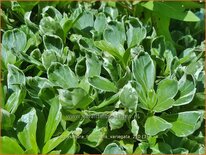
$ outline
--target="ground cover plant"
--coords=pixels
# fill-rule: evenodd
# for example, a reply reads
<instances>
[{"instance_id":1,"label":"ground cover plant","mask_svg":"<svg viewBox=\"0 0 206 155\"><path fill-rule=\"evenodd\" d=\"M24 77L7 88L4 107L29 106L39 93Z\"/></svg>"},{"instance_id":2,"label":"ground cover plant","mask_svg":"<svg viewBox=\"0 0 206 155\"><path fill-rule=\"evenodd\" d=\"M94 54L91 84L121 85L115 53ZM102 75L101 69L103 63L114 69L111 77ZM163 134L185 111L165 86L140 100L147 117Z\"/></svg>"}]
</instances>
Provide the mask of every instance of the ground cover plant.
<instances>
[{"instance_id":1,"label":"ground cover plant","mask_svg":"<svg viewBox=\"0 0 206 155\"><path fill-rule=\"evenodd\" d=\"M1 154L82 154L86 153L105 154L204 154L205 147L204 143L205 129L204 105L205 73L204 68L205 54L204 3L191 1L185 2L145 2L138 1L128 2L124 1L118 2L63 2L19 2L13 1L11 2L1 2L1 120Z\"/></svg>"}]
</instances>

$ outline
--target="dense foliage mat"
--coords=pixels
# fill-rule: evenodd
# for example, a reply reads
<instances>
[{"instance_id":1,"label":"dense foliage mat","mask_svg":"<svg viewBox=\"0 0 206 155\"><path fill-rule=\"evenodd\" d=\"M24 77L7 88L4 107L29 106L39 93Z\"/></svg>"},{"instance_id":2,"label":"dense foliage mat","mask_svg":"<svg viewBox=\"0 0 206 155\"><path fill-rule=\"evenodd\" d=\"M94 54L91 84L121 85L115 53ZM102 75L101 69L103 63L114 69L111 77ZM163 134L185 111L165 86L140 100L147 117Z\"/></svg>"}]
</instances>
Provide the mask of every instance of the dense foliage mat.
<instances>
[{"instance_id":1,"label":"dense foliage mat","mask_svg":"<svg viewBox=\"0 0 206 155\"><path fill-rule=\"evenodd\" d=\"M129 2L37 2L14 2L2 2L1 16L2 20L1 30L2 34L1 58L1 69L2 73L1 86L1 103L2 109L1 136L2 154L72 154L76 153L133 154L184 154L191 153L204 154L204 121L204 84L205 74L204 69L205 51L204 32L204 3L198 2L143 2L139 1Z\"/></svg>"}]
</instances>

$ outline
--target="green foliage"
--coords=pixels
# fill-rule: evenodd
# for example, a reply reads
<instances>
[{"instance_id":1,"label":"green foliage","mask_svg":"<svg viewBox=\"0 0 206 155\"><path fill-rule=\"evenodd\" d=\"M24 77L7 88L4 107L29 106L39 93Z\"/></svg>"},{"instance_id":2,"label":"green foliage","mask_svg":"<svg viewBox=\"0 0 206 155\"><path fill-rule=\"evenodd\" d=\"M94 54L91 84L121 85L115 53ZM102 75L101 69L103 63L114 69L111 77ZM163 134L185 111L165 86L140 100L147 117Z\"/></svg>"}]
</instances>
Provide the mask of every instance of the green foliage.
<instances>
[{"instance_id":1,"label":"green foliage","mask_svg":"<svg viewBox=\"0 0 206 155\"><path fill-rule=\"evenodd\" d=\"M69 1L47 2L8 2L1 2L1 29L2 33L1 62L1 100L2 106L1 113L1 154L145 154L204 154L205 118L204 110L205 106L205 69L204 65L205 57L204 52L205 48L204 3L191 1L185 2L150 1L116 2L73 2Z\"/></svg>"}]
</instances>

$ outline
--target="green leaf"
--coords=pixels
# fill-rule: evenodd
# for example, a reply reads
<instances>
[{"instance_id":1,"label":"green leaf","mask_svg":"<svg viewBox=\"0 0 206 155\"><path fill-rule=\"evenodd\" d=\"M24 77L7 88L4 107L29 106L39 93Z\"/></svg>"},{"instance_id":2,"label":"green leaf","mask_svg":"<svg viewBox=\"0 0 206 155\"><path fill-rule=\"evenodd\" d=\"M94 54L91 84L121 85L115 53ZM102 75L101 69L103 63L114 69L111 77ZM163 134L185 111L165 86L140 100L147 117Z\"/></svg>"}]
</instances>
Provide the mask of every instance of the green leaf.
<instances>
[{"instance_id":1,"label":"green leaf","mask_svg":"<svg viewBox=\"0 0 206 155\"><path fill-rule=\"evenodd\" d=\"M138 94L138 100L140 101L139 106L144 109L147 110L151 110L151 109L156 103L155 101L153 102L150 101L156 100L155 97L156 95L154 90L153 89L151 90L146 94L145 90L143 88L139 83L134 83L136 84L135 88ZM151 96L148 94L152 94ZM152 102L152 106L151 104Z\"/></svg>"},{"instance_id":2,"label":"green leaf","mask_svg":"<svg viewBox=\"0 0 206 155\"><path fill-rule=\"evenodd\" d=\"M190 75L188 75L184 74L180 80L178 82L178 91L179 89L178 99L175 101L174 106L177 106L189 104L193 99L196 91L194 78Z\"/></svg>"},{"instance_id":3,"label":"green leaf","mask_svg":"<svg viewBox=\"0 0 206 155\"><path fill-rule=\"evenodd\" d=\"M143 53L145 54L138 56L140 57L135 57L135 58L132 63L132 68L134 76L138 84L143 88L144 92L145 93L151 89L153 88L156 75L156 72L155 67L153 61L149 55L148 53Z\"/></svg>"},{"instance_id":4,"label":"green leaf","mask_svg":"<svg viewBox=\"0 0 206 155\"><path fill-rule=\"evenodd\" d=\"M127 44L128 48L131 48L135 46L140 44L142 40L146 37L146 29L144 28L139 20L135 18L130 18L129 21L129 27L126 33L127 35Z\"/></svg>"},{"instance_id":5,"label":"green leaf","mask_svg":"<svg viewBox=\"0 0 206 155\"><path fill-rule=\"evenodd\" d=\"M105 7L105 11L104 12L109 15L112 19L113 20L115 20L117 17L119 13L118 14L119 10L115 7ZM109 3L109 2L108 1L108 3Z\"/></svg>"},{"instance_id":6,"label":"green leaf","mask_svg":"<svg viewBox=\"0 0 206 155\"><path fill-rule=\"evenodd\" d=\"M201 20L192 12L190 11L185 11L184 5L182 8L182 4L177 2L151 2L153 1L143 4L142 6L148 9L157 13L162 16L166 16L171 18L183 21L192 22L197 22ZM161 13L164 12L164 14Z\"/></svg>"},{"instance_id":7,"label":"green leaf","mask_svg":"<svg viewBox=\"0 0 206 155\"><path fill-rule=\"evenodd\" d=\"M49 35L55 35L59 36L63 41L64 39L64 32L59 22L50 17L45 17L41 19L39 27L39 30L42 35L48 34Z\"/></svg>"},{"instance_id":8,"label":"green leaf","mask_svg":"<svg viewBox=\"0 0 206 155\"><path fill-rule=\"evenodd\" d=\"M178 82L175 80L167 79L165 79L161 81L158 86L157 91L158 102L157 103L153 109L156 112L161 112L166 110L170 108L171 108L174 103L174 99L173 99L177 93L178 91ZM168 89L169 87L169 91Z\"/></svg>"},{"instance_id":9,"label":"green leaf","mask_svg":"<svg viewBox=\"0 0 206 155\"><path fill-rule=\"evenodd\" d=\"M15 64L16 60L16 56L11 52L13 51L6 50L4 46L0 47L3 49L1 49L2 63L2 69L7 68L8 68L8 65L11 64Z\"/></svg>"},{"instance_id":10,"label":"green leaf","mask_svg":"<svg viewBox=\"0 0 206 155\"><path fill-rule=\"evenodd\" d=\"M49 84L44 84L38 93L38 97L42 100L47 102L51 101L49 100L52 99L56 96L56 92L54 88L55 87L53 87Z\"/></svg>"},{"instance_id":11,"label":"green leaf","mask_svg":"<svg viewBox=\"0 0 206 155\"><path fill-rule=\"evenodd\" d=\"M61 107L62 107L60 103L59 103L57 98L55 98L51 100L50 103L51 106L49 112L48 118L46 124L45 131L45 135L44 142L45 142L49 141L52 136L56 130L62 118Z\"/></svg>"},{"instance_id":12,"label":"green leaf","mask_svg":"<svg viewBox=\"0 0 206 155\"><path fill-rule=\"evenodd\" d=\"M117 87L113 84L115 83L113 83L107 79L100 76L92 76L94 77L89 77L88 80L89 83L94 87L100 90L110 92L117 92Z\"/></svg>"},{"instance_id":13,"label":"green leaf","mask_svg":"<svg viewBox=\"0 0 206 155\"><path fill-rule=\"evenodd\" d=\"M8 67L8 74L7 78L8 88L14 90L12 91L17 91L19 88L19 86L22 86L26 84L26 79L24 74L20 69L15 66L10 64Z\"/></svg>"},{"instance_id":14,"label":"green leaf","mask_svg":"<svg viewBox=\"0 0 206 155\"><path fill-rule=\"evenodd\" d=\"M30 12L26 12L24 16L24 20L26 25L30 28L32 29L30 30L36 31L34 32L38 31L38 25L37 25L33 22L32 22L30 18L31 18L32 11L28 11Z\"/></svg>"},{"instance_id":15,"label":"green leaf","mask_svg":"<svg viewBox=\"0 0 206 155\"><path fill-rule=\"evenodd\" d=\"M27 12L28 11L32 10L39 2L40 1L38 1L34 2L26 3L22 2L18 2L22 9Z\"/></svg>"},{"instance_id":16,"label":"green leaf","mask_svg":"<svg viewBox=\"0 0 206 155\"><path fill-rule=\"evenodd\" d=\"M173 154L188 154L189 152L187 149L183 148L176 148L172 150Z\"/></svg>"},{"instance_id":17,"label":"green leaf","mask_svg":"<svg viewBox=\"0 0 206 155\"><path fill-rule=\"evenodd\" d=\"M192 134L196 130L198 125L202 122L203 114L203 112L197 111L188 111L186 112L181 112L177 114L173 114L164 116L163 118L172 124L172 126L171 130L176 136L181 137L185 137Z\"/></svg>"},{"instance_id":18,"label":"green leaf","mask_svg":"<svg viewBox=\"0 0 206 155\"><path fill-rule=\"evenodd\" d=\"M166 40L174 44L176 44L173 41L172 36L171 38L171 33L169 27L170 29L170 25L171 19L169 17L160 15L159 16L156 14L155 13L152 17L152 19L154 23L154 25L158 35L164 35L156 38L160 38L158 40L160 41L165 38L165 40ZM155 42L157 43L156 46L157 48L159 45L157 41L156 40ZM162 51L161 54L163 54Z\"/></svg>"},{"instance_id":19,"label":"green leaf","mask_svg":"<svg viewBox=\"0 0 206 155\"><path fill-rule=\"evenodd\" d=\"M124 24L123 23L114 21L115 22L110 22L106 29L105 30L103 34L104 39L115 47L117 48L117 47L121 45L123 46L126 39Z\"/></svg>"},{"instance_id":20,"label":"green leaf","mask_svg":"<svg viewBox=\"0 0 206 155\"><path fill-rule=\"evenodd\" d=\"M119 94L114 94L114 95L107 99L106 99L97 106L93 106L91 109L91 110L95 109L93 110L98 109L99 109L107 106L115 102L119 99Z\"/></svg>"},{"instance_id":21,"label":"green leaf","mask_svg":"<svg viewBox=\"0 0 206 155\"><path fill-rule=\"evenodd\" d=\"M85 75L88 77L97 76L99 76L101 72L101 62L96 55L92 54L91 56L87 55L86 60L86 71Z\"/></svg>"},{"instance_id":22,"label":"green leaf","mask_svg":"<svg viewBox=\"0 0 206 155\"><path fill-rule=\"evenodd\" d=\"M61 143L57 148L60 149L62 155L63 154L75 154L77 149L77 140L75 136L73 134L71 138L68 138Z\"/></svg>"},{"instance_id":23,"label":"green leaf","mask_svg":"<svg viewBox=\"0 0 206 155\"><path fill-rule=\"evenodd\" d=\"M49 68L47 74L48 74L48 78L54 85L59 86L66 89L70 88L75 87L78 85L78 80L74 73L73 72L68 66L60 64L61 63L52 63L52 64Z\"/></svg>"},{"instance_id":24,"label":"green leaf","mask_svg":"<svg viewBox=\"0 0 206 155\"><path fill-rule=\"evenodd\" d=\"M146 102L144 104L146 104L146 107L146 109L152 111L153 109L157 104L157 95L153 89L152 88L149 92L148 90ZM144 107L145 105L143 105Z\"/></svg>"},{"instance_id":25,"label":"green leaf","mask_svg":"<svg viewBox=\"0 0 206 155\"><path fill-rule=\"evenodd\" d=\"M126 152L115 143L112 143L108 144L105 148L103 153L101 154L126 154Z\"/></svg>"},{"instance_id":26,"label":"green leaf","mask_svg":"<svg viewBox=\"0 0 206 155\"><path fill-rule=\"evenodd\" d=\"M44 145L45 129L46 119L43 112L45 111L37 109L36 108L37 118L38 116L37 129L36 134L37 144L39 148L39 150L43 150L42 149Z\"/></svg>"},{"instance_id":27,"label":"green leaf","mask_svg":"<svg viewBox=\"0 0 206 155\"><path fill-rule=\"evenodd\" d=\"M59 101L62 106L67 109L72 109L76 108L85 109L93 100L88 94L86 91L81 88L76 88L71 91L60 89L59 90Z\"/></svg>"},{"instance_id":28,"label":"green leaf","mask_svg":"<svg viewBox=\"0 0 206 155\"><path fill-rule=\"evenodd\" d=\"M23 101L25 99L26 93L26 92L25 88L19 88L19 89L12 93L10 97L8 99L5 106L5 109L9 112L13 114L14 114L19 106Z\"/></svg>"},{"instance_id":29,"label":"green leaf","mask_svg":"<svg viewBox=\"0 0 206 155\"><path fill-rule=\"evenodd\" d=\"M104 58L103 64L102 64L104 68L108 73L110 76L113 82L114 81L118 81L119 75L118 70L117 68L121 67L117 65L119 64L116 64L116 62L114 58L110 57L105 57L107 58Z\"/></svg>"},{"instance_id":30,"label":"green leaf","mask_svg":"<svg viewBox=\"0 0 206 155\"><path fill-rule=\"evenodd\" d=\"M2 116L1 128L5 130L11 129L13 126L13 124L15 119L15 115L10 113L7 111L3 109L1 109L2 113L2 114L1 118Z\"/></svg>"},{"instance_id":31,"label":"green leaf","mask_svg":"<svg viewBox=\"0 0 206 155\"><path fill-rule=\"evenodd\" d=\"M127 154L133 154L133 150L134 144L130 142L132 141L125 139L124 140L120 140L119 143L120 147L122 147L125 151Z\"/></svg>"},{"instance_id":32,"label":"green leaf","mask_svg":"<svg viewBox=\"0 0 206 155\"><path fill-rule=\"evenodd\" d=\"M29 112L21 116L17 123L17 127L18 135L17 133L18 138L21 143L27 150L32 150L30 151L34 153L35 154L39 153L38 152L38 148L36 140L36 136L37 122L38 119L36 113L36 111L33 107Z\"/></svg>"},{"instance_id":33,"label":"green leaf","mask_svg":"<svg viewBox=\"0 0 206 155\"><path fill-rule=\"evenodd\" d=\"M125 113L123 110L118 110L120 111L115 111L110 114L109 119L108 119L111 130L119 129L119 128L123 127L124 123L126 122Z\"/></svg>"},{"instance_id":34,"label":"green leaf","mask_svg":"<svg viewBox=\"0 0 206 155\"><path fill-rule=\"evenodd\" d=\"M148 135L152 136L156 135L161 132L171 128L172 126L172 124L157 116L151 116L147 118L146 122L144 128L145 126L145 133Z\"/></svg>"},{"instance_id":35,"label":"green leaf","mask_svg":"<svg viewBox=\"0 0 206 155\"><path fill-rule=\"evenodd\" d=\"M116 47L114 46L110 43L104 40L100 40L102 41L96 41L95 40L94 45L103 51L105 51L112 55L113 57L117 58L122 61L124 53L125 53L124 47L121 45L120 45Z\"/></svg>"},{"instance_id":36,"label":"green leaf","mask_svg":"<svg viewBox=\"0 0 206 155\"><path fill-rule=\"evenodd\" d=\"M125 107L132 110L136 110L138 103L138 95L136 90L132 87L131 83L129 83L125 85L122 89L120 93L119 101L120 99L120 101L124 106Z\"/></svg>"},{"instance_id":37,"label":"green leaf","mask_svg":"<svg viewBox=\"0 0 206 155\"><path fill-rule=\"evenodd\" d=\"M67 138L69 137L70 133L69 131L64 131L60 136L50 139L44 146L42 152L44 154L48 153L49 152L55 148Z\"/></svg>"},{"instance_id":38,"label":"green leaf","mask_svg":"<svg viewBox=\"0 0 206 155\"><path fill-rule=\"evenodd\" d=\"M196 61L191 63L186 67L186 73L189 74L193 75L193 77L197 78L197 77L199 74L203 69L202 63L200 61Z\"/></svg>"},{"instance_id":39,"label":"green leaf","mask_svg":"<svg viewBox=\"0 0 206 155\"><path fill-rule=\"evenodd\" d=\"M47 6L43 8L42 11L42 16L44 17L48 17L48 16L56 20L56 21L60 21L62 19L62 15L55 7L51 6Z\"/></svg>"},{"instance_id":40,"label":"green leaf","mask_svg":"<svg viewBox=\"0 0 206 155\"><path fill-rule=\"evenodd\" d=\"M22 31L18 29L12 29L14 30L9 30L4 33L2 39L2 43L4 47L8 50L13 50L17 53L19 52L23 52L25 48L27 43L27 39L26 34Z\"/></svg>"},{"instance_id":41,"label":"green leaf","mask_svg":"<svg viewBox=\"0 0 206 155\"><path fill-rule=\"evenodd\" d=\"M68 34L68 33L79 17L79 13L77 16L73 17L72 16L68 18L67 14L63 14L63 18L61 19L60 23L63 29L64 33L64 38L66 38ZM76 10L72 13L75 14L76 14L77 11L78 13L78 10Z\"/></svg>"},{"instance_id":42,"label":"green leaf","mask_svg":"<svg viewBox=\"0 0 206 155\"><path fill-rule=\"evenodd\" d=\"M85 29L86 31L86 28L90 28L93 27L94 23L93 17L94 18L92 13L88 11L85 11L75 23L73 27L79 29L80 30L84 30Z\"/></svg>"},{"instance_id":43,"label":"green leaf","mask_svg":"<svg viewBox=\"0 0 206 155\"><path fill-rule=\"evenodd\" d=\"M55 154L53 155L61 154L61 150L56 150L52 151L49 153L47 154Z\"/></svg>"},{"instance_id":44,"label":"green leaf","mask_svg":"<svg viewBox=\"0 0 206 155\"><path fill-rule=\"evenodd\" d=\"M152 151L152 154L172 154L173 153L172 150L171 145L170 147L167 143L159 142L161 143L157 143L154 147L151 147Z\"/></svg>"},{"instance_id":45,"label":"green leaf","mask_svg":"<svg viewBox=\"0 0 206 155\"><path fill-rule=\"evenodd\" d=\"M151 51L152 55L155 55L161 58L162 58L165 52L165 46L166 42L165 44L165 38L162 36L158 37L157 37L152 41L152 45L150 46L152 46Z\"/></svg>"},{"instance_id":46,"label":"green leaf","mask_svg":"<svg viewBox=\"0 0 206 155\"><path fill-rule=\"evenodd\" d=\"M59 56L61 56L63 52L63 43L61 38L55 35L47 35L49 34L43 36L43 42L46 49L47 50L51 51L52 50Z\"/></svg>"},{"instance_id":47,"label":"green leaf","mask_svg":"<svg viewBox=\"0 0 206 155\"><path fill-rule=\"evenodd\" d=\"M147 150L149 146L149 144L145 142L141 142L137 148L135 149L134 154L144 154L142 153L146 154L147 152Z\"/></svg>"},{"instance_id":48,"label":"green leaf","mask_svg":"<svg viewBox=\"0 0 206 155\"><path fill-rule=\"evenodd\" d=\"M53 50L47 50L43 52L42 57L42 62L43 66L47 69L51 66L52 62L59 62L58 57L55 51Z\"/></svg>"},{"instance_id":49,"label":"green leaf","mask_svg":"<svg viewBox=\"0 0 206 155\"><path fill-rule=\"evenodd\" d=\"M158 97L158 101L163 101L168 98L174 98L177 93L178 89L178 84L176 80L168 79L164 79L166 80L162 80L158 85L157 92ZM165 91L169 88L170 88L169 91Z\"/></svg>"},{"instance_id":50,"label":"green leaf","mask_svg":"<svg viewBox=\"0 0 206 155\"><path fill-rule=\"evenodd\" d=\"M37 76L33 77L27 77L26 80L26 85L27 91L30 96L34 98L37 98L38 96L39 91L46 85L50 85L50 81L49 83L48 79L39 77Z\"/></svg>"},{"instance_id":51,"label":"green leaf","mask_svg":"<svg viewBox=\"0 0 206 155\"><path fill-rule=\"evenodd\" d=\"M94 28L97 32L102 33L104 30L106 26L107 22L106 21L106 17L104 13L99 13L96 15L96 19L94 23Z\"/></svg>"},{"instance_id":52,"label":"green leaf","mask_svg":"<svg viewBox=\"0 0 206 155\"><path fill-rule=\"evenodd\" d=\"M87 139L89 142L90 143L85 143L88 145L92 147L96 147L100 145L103 141L105 137L107 132L107 128L105 127L100 127L96 126L96 128L94 128L92 132L88 135Z\"/></svg>"},{"instance_id":53,"label":"green leaf","mask_svg":"<svg viewBox=\"0 0 206 155\"><path fill-rule=\"evenodd\" d=\"M23 150L15 139L5 136L4 136L0 138L1 140L1 154L24 154L24 151Z\"/></svg>"}]
</instances>

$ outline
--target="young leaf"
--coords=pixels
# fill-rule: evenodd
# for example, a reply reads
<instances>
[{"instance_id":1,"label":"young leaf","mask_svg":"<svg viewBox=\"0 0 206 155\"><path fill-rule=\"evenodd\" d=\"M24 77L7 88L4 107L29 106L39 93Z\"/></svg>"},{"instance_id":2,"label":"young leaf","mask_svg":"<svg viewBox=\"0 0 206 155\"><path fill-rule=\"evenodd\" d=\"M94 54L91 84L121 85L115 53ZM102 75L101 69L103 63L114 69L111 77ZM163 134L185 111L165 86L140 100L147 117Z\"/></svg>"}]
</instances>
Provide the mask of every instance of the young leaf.
<instances>
[{"instance_id":1,"label":"young leaf","mask_svg":"<svg viewBox=\"0 0 206 155\"><path fill-rule=\"evenodd\" d=\"M157 116L151 116L147 118L146 122L144 128L145 126L145 133L148 135L152 136L156 135L161 132L171 128L172 126L172 124Z\"/></svg>"},{"instance_id":2,"label":"young leaf","mask_svg":"<svg viewBox=\"0 0 206 155\"><path fill-rule=\"evenodd\" d=\"M113 92L117 92L117 87L113 84L115 83L113 83L107 79L99 76L93 76L92 78L91 76L88 80L91 85L96 88L103 91Z\"/></svg>"},{"instance_id":3,"label":"young leaf","mask_svg":"<svg viewBox=\"0 0 206 155\"><path fill-rule=\"evenodd\" d=\"M157 104L158 99L157 96L156 91L155 93L154 89L150 89L152 90L148 91L146 95L147 95L147 98L145 103L146 105L147 108L148 106L148 110L152 111L153 109Z\"/></svg>"}]
</instances>

